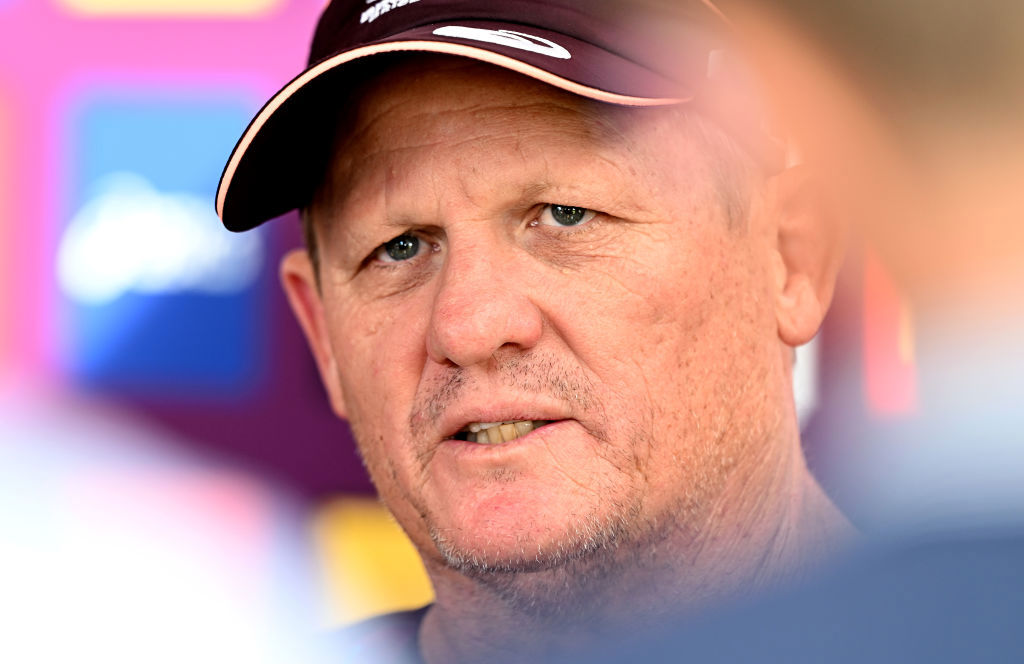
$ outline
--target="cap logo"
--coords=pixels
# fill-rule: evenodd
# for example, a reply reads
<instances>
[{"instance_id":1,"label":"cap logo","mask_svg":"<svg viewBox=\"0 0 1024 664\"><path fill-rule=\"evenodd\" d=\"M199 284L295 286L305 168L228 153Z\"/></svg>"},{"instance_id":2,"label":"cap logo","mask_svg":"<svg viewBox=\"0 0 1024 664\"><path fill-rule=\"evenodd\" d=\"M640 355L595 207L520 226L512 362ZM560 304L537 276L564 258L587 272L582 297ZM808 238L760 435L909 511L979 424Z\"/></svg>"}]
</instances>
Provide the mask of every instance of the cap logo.
<instances>
[{"instance_id":1,"label":"cap logo","mask_svg":"<svg viewBox=\"0 0 1024 664\"><path fill-rule=\"evenodd\" d=\"M382 15L387 13L394 9L408 5L420 1L418 0L379 0L367 0L367 4L373 6L361 13L360 23L371 23Z\"/></svg>"},{"instance_id":2,"label":"cap logo","mask_svg":"<svg viewBox=\"0 0 1024 664\"><path fill-rule=\"evenodd\" d=\"M446 37L453 37L501 45L548 56L560 59L571 59L571 54L565 48L547 39L524 33L510 30L494 30L468 27L464 26L447 26L434 30L433 34Z\"/></svg>"}]
</instances>

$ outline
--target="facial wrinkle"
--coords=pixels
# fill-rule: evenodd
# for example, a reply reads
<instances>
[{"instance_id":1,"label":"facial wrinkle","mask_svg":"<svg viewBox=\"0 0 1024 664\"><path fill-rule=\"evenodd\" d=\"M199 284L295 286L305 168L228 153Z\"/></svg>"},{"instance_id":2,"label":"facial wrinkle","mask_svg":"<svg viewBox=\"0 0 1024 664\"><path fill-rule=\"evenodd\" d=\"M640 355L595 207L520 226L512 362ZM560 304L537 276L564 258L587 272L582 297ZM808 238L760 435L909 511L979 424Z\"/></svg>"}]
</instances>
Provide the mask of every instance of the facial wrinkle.
<instances>
[{"instance_id":1,"label":"facial wrinkle","mask_svg":"<svg viewBox=\"0 0 1024 664\"><path fill-rule=\"evenodd\" d=\"M584 492L600 496L601 492L601 487L597 486L592 482L584 482L576 479L574 475L561 461L559 456L554 453L549 442L545 442L544 447L545 451L552 460L556 471L572 484L576 486ZM615 465L614 461L609 458L609 462Z\"/></svg>"}]
</instances>

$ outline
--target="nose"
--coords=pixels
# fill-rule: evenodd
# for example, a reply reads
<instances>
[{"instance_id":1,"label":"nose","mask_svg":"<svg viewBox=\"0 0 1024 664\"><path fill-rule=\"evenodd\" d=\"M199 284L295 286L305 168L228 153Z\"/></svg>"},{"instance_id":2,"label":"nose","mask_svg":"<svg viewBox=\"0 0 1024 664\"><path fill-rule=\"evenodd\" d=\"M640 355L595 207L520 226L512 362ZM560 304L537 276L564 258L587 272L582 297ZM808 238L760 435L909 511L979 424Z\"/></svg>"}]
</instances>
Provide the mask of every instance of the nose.
<instances>
[{"instance_id":1,"label":"nose","mask_svg":"<svg viewBox=\"0 0 1024 664\"><path fill-rule=\"evenodd\" d=\"M509 257L497 246L489 250L478 246L461 253L454 249L449 252L435 297L427 340L429 357L440 364L450 362L458 366L467 367L487 362L500 347L509 346L524 350L531 348L537 343L543 332L543 314L528 295L528 287L521 267L509 266Z\"/></svg>"}]
</instances>

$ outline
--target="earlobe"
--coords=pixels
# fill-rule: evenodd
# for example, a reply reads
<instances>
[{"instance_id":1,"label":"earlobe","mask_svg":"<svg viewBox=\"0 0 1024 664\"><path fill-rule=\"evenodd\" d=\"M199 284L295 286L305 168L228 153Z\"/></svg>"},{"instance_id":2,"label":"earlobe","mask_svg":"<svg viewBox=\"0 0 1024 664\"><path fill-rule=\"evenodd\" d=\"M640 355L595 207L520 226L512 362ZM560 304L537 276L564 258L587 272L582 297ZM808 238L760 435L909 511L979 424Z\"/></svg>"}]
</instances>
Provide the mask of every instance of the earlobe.
<instances>
[{"instance_id":1,"label":"earlobe","mask_svg":"<svg viewBox=\"0 0 1024 664\"><path fill-rule=\"evenodd\" d=\"M347 418L337 361L331 343L321 294L312 260L305 249L296 249L285 255L280 265L280 278L291 308L303 331L315 360L333 410L341 418Z\"/></svg>"},{"instance_id":2,"label":"earlobe","mask_svg":"<svg viewBox=\"0 0 1024 664\"><path fill-rule=\"evenodd\" d=\"M822 198L806 168L798 166L790 168L773 178L774 212L777 220L776 313L779 337L785 344L796 347L811 340L819 328L832 299L836 277L842 257L842 234L826 213Z\"/></svg>"}]
</instances>

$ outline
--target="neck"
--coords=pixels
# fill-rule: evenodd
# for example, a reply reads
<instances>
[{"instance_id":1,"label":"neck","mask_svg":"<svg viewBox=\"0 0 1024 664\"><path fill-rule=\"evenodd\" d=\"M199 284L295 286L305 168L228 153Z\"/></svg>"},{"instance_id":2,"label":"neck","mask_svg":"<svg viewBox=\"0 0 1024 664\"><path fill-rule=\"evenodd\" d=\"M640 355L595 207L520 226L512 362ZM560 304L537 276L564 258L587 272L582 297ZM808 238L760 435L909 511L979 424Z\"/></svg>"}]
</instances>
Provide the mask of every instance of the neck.
<instances>
[{"instance_id":1,"label":"neck","mask_svg":"<svg viewBox=\"0 0 1024 664\"><path fill-rule=\"evenodd\" d=\"M428 663L483 661L512 662L540 661L557 653L571 653L593 645L596 640L625 635L676 614L693 611L794 580L842 546L853 530L824 494L806 469L795 425L784 445L764 445L764 454L752 455L734 469L697 535L680 527L617 556L614 573L599 575L600 583L584 590L572 586L580 570L557 570L535 574L552 574L546 589L558 588L570 607L567 611L524 610L522 601L511 601L507 589L465 577L443 566L430 571L438 598L426 617L421 632L421 648Z\"/></svg>"},{"instance_id":2,"label":"neck","mask_svg":"<svg viewBox=\"0 0 1024 664\"><path fill-rule=\"evenodd\" d=\"M737 468L703 530L706 534L697 553L693 568L701 571L699 578L706 589L703 595L709 604L795 582L842 549L854 536L854 529L825 494L807 469L796 432L782 453L748 457L746 466Z\"/></svg>"}]
</instances>

